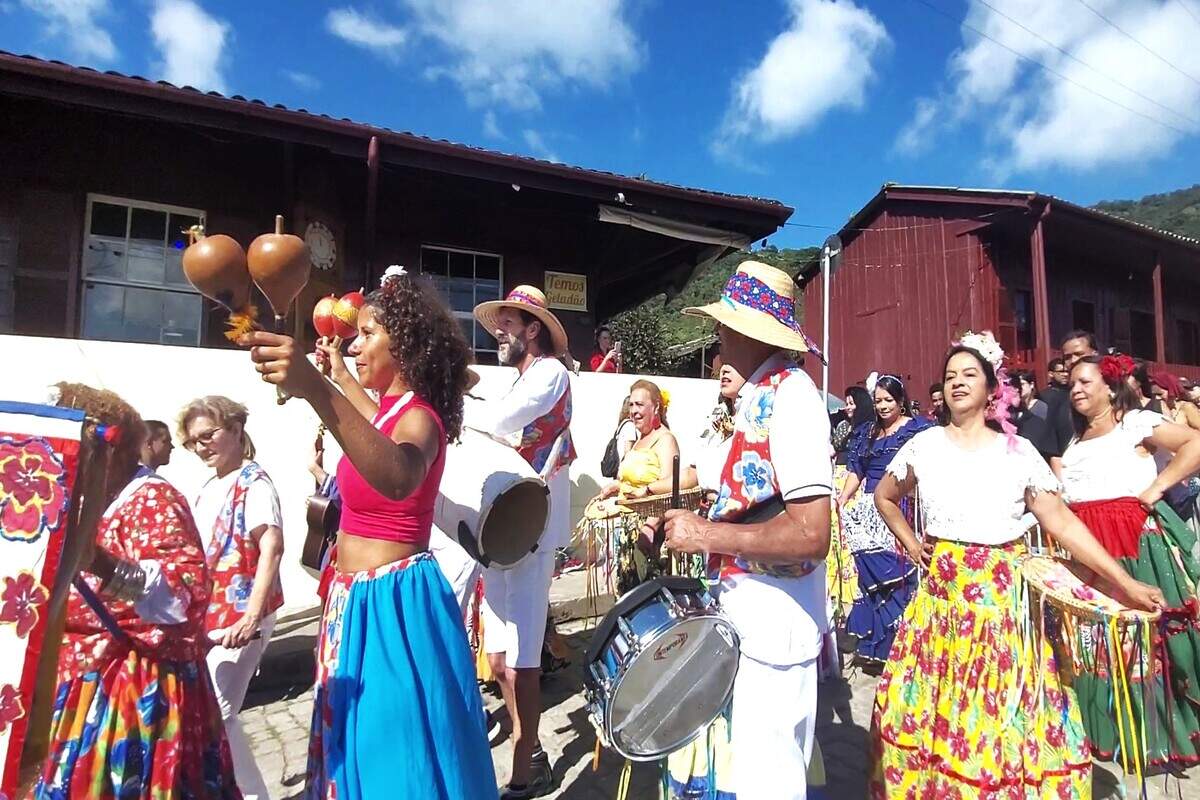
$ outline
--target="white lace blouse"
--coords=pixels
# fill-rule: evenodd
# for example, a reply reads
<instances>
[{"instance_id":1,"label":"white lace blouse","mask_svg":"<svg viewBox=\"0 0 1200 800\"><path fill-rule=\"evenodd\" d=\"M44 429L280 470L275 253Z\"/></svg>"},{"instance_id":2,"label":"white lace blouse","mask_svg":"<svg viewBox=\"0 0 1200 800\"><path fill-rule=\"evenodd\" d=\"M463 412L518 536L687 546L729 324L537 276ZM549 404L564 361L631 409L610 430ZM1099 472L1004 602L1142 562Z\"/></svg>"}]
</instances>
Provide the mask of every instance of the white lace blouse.
<instances>
[{"instance_id":1,"label":"white lace blouse","mask_svg":"<svg viewBox=\"0 0 1200 800\"><path fill-rule=\"evenodd\" d=\"M1025 490L1059 492L1060 486L1047 464L1028 440L1019 437L1011 449L1007 438L1001 434L980 449L967 450L952 442L943 427L934 427L919 433L901 448L886 470L903 481L910 469L918 482L917 494L924 521L924 532L937 538L991 545L1006 543L1024 535Z\"/></svg>"},{"instance_id":2,"label":"white lace blouse","mask_svg":"<svg viewBox=\"0 0 1200 800\"><path fill-rule=\"evenodd\" d=\"M1062 457L1062 475L1065 498L1070 502L1081 502L1137 496L1148 488L1157 478L1158 470L1154 457L1137 447L1147 438L1152 435L1154 428L1166 420L1161 414L1147 410L1134 410L1127 413L1108 434L1084 441L1072 441Z\"/></svg>"}]
</instances>

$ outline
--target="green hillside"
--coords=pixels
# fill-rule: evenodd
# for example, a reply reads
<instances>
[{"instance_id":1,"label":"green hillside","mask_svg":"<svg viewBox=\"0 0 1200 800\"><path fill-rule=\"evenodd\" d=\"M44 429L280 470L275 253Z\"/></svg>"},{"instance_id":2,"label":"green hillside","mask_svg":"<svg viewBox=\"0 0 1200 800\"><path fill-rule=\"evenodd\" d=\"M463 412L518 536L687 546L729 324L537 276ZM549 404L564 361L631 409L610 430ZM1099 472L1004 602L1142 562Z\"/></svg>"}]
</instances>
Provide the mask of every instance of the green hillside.
<instances>
[{"instance_id":1,"label":"green hillside","mask_svg":"<svg viewBox=\"0 0 1200 800\"><path fill-rule=\"evenodd\" d=\"M1200 240L1200 183L1190 187L1162 194L1149 195L1139 200L1127 200L1105 201L1096 204L1095 208L1130 220L1195 238Z\"/></svg>"}]
</instances>

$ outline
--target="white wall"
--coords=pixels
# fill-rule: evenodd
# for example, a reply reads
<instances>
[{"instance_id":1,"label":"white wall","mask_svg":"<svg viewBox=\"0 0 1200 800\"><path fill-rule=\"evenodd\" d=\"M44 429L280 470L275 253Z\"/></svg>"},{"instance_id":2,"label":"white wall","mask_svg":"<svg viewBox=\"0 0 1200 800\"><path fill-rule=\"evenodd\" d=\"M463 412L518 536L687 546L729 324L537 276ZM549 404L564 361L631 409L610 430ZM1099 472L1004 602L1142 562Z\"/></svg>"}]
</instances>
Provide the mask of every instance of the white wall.
<instances>
[{"instance_id":1,"label":"white wall","mask_svg":"<svg viewBox=\"0 0 1200 800\"><path fill-rule=\"evenodd\" d=\"M147 419L162 419L173 428L177 413L186 402L205 394L223 394L247 405L250 413L247 427L259 452L257 458L275 482L282 501L286 549L282 571L286 614L316 605L315 582L298 564L305 533L304 500L313 492L313 481L307 470L318 420L306 402L295 400L277 406L274 388L262 382L243 351L0 335L0 363L8 364L10 377L0 389L0 399L45 403L50 385L60 380L78 381L117 392ZM572 429L579 457L571 468L573 519L577 519L585 504L608 481L599 475L599 463L616 423L618 408L635 376L586 373L572 377L574 411ZM715 381L681 378L654 378L671 396L668 419L680 442L685 465L697 446L718 393ZM211 473L193 455L177 447L171 463L160 472L191 498ZM482 378L474 393L488 398L503 395L517 374L513 369L477 366ZM328 458L336 454L336 442L327 435Z\"/></svg>"}]
</instances>

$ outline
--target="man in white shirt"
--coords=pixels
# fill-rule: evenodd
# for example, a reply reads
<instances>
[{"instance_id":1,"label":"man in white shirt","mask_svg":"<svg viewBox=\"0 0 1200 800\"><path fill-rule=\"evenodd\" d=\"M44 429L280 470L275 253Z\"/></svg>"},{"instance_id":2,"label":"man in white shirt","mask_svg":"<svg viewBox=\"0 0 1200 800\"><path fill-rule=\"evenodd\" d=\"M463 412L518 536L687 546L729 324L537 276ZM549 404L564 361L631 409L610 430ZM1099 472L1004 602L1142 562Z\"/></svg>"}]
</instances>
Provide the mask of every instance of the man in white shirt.
<instances>
[{"instance_id":1,"label":"man in white shirt","mask_svg":"<svg viewBox=\"0 0 1200 800\"><path fill-rule=\"evenodd\" d=\"M683 312L714 318L719 324L722 359L748 378L738 394L734 434L720 480L720 494L707 520L685 510L670 510L665 517L666 547L677 552L721 556L721 580L715 591L723 610L739 630L741 658L732 698L732 774L720 789L735 792L739 800L806 798L806 770L812 753L817 695L817 661L828 624L823 560L829 548L832 469L828 456L829 422L820 394L790 353L815 350L794 319L794 280L781 270L752 261L741 264L717 303Z\"/></svg>"},{"instance_id":2,"label":"man in white shirt","mask_svg":"<svg viewBox=\"0 0 1200 800\"><path fill-rule=\"evenodd\" d=\"M570 481L567 468L576 455L570 438L571 396L568 371L558 357L567 351L567 339L561 323L546 307L544 294L532 286L517 286L505 300L482 303L474 309L477 320L498 339L500 364L517 368L518 377L510 392L500 399L466 402L464 425L510 443L546 480L551 494L548 522L537 549L508 571L485 567L483 606L484 647L513 723L513 759L511 777L501 794L501 800L521 800L546 794L553 786L550 764L537 738L541 708L540 669L555 551L569 536Z\"/></svg>"}]
</instances>

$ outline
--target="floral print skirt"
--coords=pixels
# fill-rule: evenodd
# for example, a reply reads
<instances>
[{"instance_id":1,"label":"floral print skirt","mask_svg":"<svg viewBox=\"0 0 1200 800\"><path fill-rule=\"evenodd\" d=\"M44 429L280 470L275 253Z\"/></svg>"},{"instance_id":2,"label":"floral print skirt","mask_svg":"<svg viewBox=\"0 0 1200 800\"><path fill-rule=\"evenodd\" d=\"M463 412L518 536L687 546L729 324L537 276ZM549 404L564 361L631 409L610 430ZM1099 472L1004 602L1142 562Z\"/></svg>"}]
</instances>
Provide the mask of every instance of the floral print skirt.
<instances>
[{"instance_id":1,"label":"floral print skirt","mask_svg":"<svg viewBox=\"0 0 1200 800\"><path fill-rule=\"evenodd\" d=\"M878 688L872 725L873 769L869 787L873 798L984 798L1012 800L1091 797L1091 761L1080 712L1073 691L1062 684L1051 646L1022 633L1023 586L1014 563L1027 549L1020 541L992 547L938 540L922 588L906 610Z\"/></svg>"},{"instance_id":2,"label":"floral print skirt","mask_svg":"<svg viewBox=\"0 0 1200 800\"><path fill-rule=\"evenodd\" d=\"M831 599L833 615L838 620L844 620L849 613L853 604L860 596L857 573L853 556L847 541L846 532L841 523L841 518L836 503L832 503L830 548L826 561L828 591ZM834 471L834 486L833 497L837 498L844 487L849 474L848 469L843 465L836 465ZM860 489L846 505L846 511L862 500L863 494Z\"/></svg>"},{"instance_id":3,"label":"floral print skirt","mask_svg":"<svg viewBox=\"0 0 1200 800\"><path fill-rule=\"evenodd\" d=\"M49 752L32 797L42 800L69 798L172 800L242 798L235 782L231 756L217 702L206 665L202 660L177 662L159 661L130 650L126 657L110 660L104 668L69 679L59 686L51 716Z\"/></svg>"}]
</instances>

